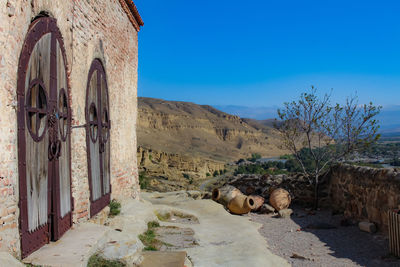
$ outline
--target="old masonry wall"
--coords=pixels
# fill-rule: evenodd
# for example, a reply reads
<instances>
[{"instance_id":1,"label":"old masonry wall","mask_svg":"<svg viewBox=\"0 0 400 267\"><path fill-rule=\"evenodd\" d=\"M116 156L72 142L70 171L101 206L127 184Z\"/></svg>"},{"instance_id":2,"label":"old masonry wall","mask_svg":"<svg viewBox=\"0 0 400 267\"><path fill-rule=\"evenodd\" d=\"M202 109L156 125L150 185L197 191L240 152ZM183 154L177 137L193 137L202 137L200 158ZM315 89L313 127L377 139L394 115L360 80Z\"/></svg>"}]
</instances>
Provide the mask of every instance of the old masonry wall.
<instances>
[{"instance_id":1,"label":"old masonry wall","mask_svg":"<svg viewBox=\"0 0 400 267\"><path fill-rule=\"evenodd\" d=\"M18 61L27 32L32 20L43 11L57 20L57 24L62 34L66 51L68 74L71 91L69 98L72 110L72 126L80 126L85 124L85 102L88 71L93 60L98 57L103 62L107 76L110 101L110 118L112 122L111 137L111 172L112 198L137 197L139 191L136 155L137 80L138 54L138 34L118 0L98 1L50 0L9 0L0 2L0 132L0 251L7 251L18 257L20 253L18 222L19 217L18 200L18 155L17 132L17 79ZM84 128L73 128L71 136L72 146L72 192L74 199L74 223L88 220L90 207L86 147L86 136Z\"/></svg>"}]
</instances>

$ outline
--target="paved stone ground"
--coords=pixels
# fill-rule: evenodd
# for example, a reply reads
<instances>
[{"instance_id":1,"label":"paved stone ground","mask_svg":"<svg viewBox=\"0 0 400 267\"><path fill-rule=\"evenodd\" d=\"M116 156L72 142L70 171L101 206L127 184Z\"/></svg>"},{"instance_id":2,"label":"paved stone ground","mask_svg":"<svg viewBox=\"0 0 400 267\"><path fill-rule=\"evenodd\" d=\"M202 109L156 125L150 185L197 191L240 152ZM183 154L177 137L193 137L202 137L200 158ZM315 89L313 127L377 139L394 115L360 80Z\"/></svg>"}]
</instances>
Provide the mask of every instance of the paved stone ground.
<instances>
[{"instance_id":1,"label":"paved stone ground","mask_svg":"<svg viewBox=\"0 0 400 267\"><path fill-rule=\"evenodd\" d=\"M383 235L377 234L371 234L360 231L357 226L350 226L344 227L340 226L341 216L332 216L330 211L319 211L314 215L308 215L307 212L299 208L295 208L291 219L274 218L274 216L269 214L250 214L251 219L255 222L262 223L263 225L260 232L266 239L271 248L272 252L286 259L294 266L381 266L400 266L400 261L393 258L388 255L388 240ZM338 228L334 229L310 229L306 226L315 225L321 225L321 223L329 224ZM307 259L292 258L294 253Z\"/></svg>"},{"instance_id":2,"label":"paved stone ground","mask_svg":"<svg viewBox=\"0 0 400 267\"><path fill-rule=\"evenodd\" d=\"M24 260L24 262L44 266L78 266L85 267L90 256L96 253L108 259L121 260L130 266L140 263L143 258L142 250L144 245L137 237L147 230L147 223L151 221L158 221L161 226L157 231L165 231L160 233L162 241L171 245L167 251L185 251L190 261L186 266L205 267L223 266L230 267L262 267L289 266L286 260L273 254L269 249L267 243L258 231L261 225L250 221L249 216L238 216L229 214L221 205L211 200L202 200L199 192L182 191L166 193L142 193L142 200L129 199L122 202L121 214L97 223L87 223L80 225L69 231L58 241L49 244L40 249ZM155 214L173 214L168 221L160 221ZM178 229L169 233L164 232L169 229ZM183 235L178 239L175 234Z\"/></svg>"},{"instance_id":3,"label":"paved stone ground","mask_svg":"<svg viewBox=\"0 0 400 267\"><path fill-rule=\"evenodd\" d=\"M215 266L238 267L248 267L289 266L289 264L282 258L275 255L268 249L268 245L264 239L258 232L261 225L250 221L250 217L231 215L221 205L211 200L193 200L191 192L172 192L170 193L142 193L143 198L153 203L155 210L161 212L174 210L191 215L197 218L199 222L198 224L187 224L166 222L162 222L161 225L173 225L179 227L192 229L198 245L190 248L185 249L194 266L197 267L211 267Z\"/></svg>"}]
</instances>

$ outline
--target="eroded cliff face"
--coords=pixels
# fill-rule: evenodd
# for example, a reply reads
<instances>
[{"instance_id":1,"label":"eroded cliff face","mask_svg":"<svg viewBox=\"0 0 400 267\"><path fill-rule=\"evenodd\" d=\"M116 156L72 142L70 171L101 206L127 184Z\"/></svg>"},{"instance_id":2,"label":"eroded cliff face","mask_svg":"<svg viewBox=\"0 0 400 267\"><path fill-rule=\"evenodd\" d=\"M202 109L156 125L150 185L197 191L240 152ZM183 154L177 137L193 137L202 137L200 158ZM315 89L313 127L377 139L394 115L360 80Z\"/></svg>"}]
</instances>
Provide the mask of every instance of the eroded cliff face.
<instances>
[{"instance_id":1,"label":"eroded cliff face","mask_svg":"<svg viewBox=\"0 0 400 267\"><path fill-rule=\"evenodd\" d=\"M248 158L253 153L258 153L265 157L272 157L287 153L278 147L279 141L278 133L270 126L247 120L220 111L212 107L183 102L167 101L149 98L138 98L138 124L137 128L138 140L138 161L140 169L148 175L166 183L172 184L171 180L185 182L193 180L189 186L196 184L199 180L209 178L206 174L225 169L223 164L242 158ZM190 176L190 179L181 179L184 173Z\"/></svg>"},{"instance_id":2,"label":"eroded cliff face","mask_svg":"<svg viewBox=\"0 0 400 267\"><path fill-rule=\"evenodd\" d=\"M189 190L197 188L201 182L208 178L216 171L223 171L225 167L225 163L214 160L209 160L204 158L188 156L181 154L172 154L139 147L137 155L140 168L142 173L148 181L147 189L163 192L169 191L182 190L182 189Z\"/></svg>"},{"instance_id":3,"label":"eroded cliff face","mask_svg":"<svg viewBox=\"0 0 400 267\"><path fill-rule=\"evenodd\" d=\"M277 132L272 127L259 124L254 128L255 121L251 125L239 117L222 112L210 106L205 106L184 102L178 102L147 98L139 98L138 129L138 143L141 147L169 153L182 154L201 156L207 159L213 159L227 161L248 157L253 153L258 153L266 157L270 157L280 155L285 152L278 147L279 141L279 137Z\"/></svg>"}]
</instances>

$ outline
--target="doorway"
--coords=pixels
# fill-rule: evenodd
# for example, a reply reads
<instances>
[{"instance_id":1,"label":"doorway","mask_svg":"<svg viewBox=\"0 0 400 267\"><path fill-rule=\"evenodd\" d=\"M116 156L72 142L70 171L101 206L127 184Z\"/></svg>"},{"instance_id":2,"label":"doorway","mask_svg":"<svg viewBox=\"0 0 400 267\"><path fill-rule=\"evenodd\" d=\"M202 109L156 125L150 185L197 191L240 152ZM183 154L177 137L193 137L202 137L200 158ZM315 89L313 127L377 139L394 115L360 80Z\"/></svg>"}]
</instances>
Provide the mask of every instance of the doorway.
<instances>
[{"instance_id":1,"label":"doorway","mask_svg":"<svg viewBox=\"0 0 400 267\"><path fill-rule=\"evenodd\" d=\"M48 17L42 17L37 19L31 24L19 59L17 92L18 100L18 156L19 190L20 226L22 258L24 258L50 241L58 240L72 225L71 163L71 142L70 138L71 116L69 101L69 92L65 51L63 41L55 19Z\"/></svg>"}]
</instances>

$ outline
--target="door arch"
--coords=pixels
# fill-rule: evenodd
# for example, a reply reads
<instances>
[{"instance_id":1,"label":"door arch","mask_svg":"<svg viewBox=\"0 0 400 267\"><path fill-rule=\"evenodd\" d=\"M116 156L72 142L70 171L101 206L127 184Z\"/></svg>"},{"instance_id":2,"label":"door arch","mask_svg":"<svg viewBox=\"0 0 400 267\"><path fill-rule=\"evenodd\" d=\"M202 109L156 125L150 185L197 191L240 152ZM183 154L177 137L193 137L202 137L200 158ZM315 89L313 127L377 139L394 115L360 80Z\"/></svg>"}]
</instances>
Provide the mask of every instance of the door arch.
<instances>
[{"instance_id":1,"label":"door arch","mask_svg":"<svg viewBox=\"0 0 400 267\"><path fill-rule=\"evenodd\" d=\"M86 119L86 131L87 149L90 196L90 217L95 215L110 203L111 188L110 179L110 132L111 126L109 108L109 100L106 74L103 65L99 59L95 59L92 63L88 76L85 113Z\"/></svg>"},{"instance_id":2,"label":"door arch","mask_svg":"<svg viewBox=\"0 0 400 267\"><path fill-rule=\"evenodd\" d=\"M18 104L18 154L20 229L22 257L27 256L51 240L57 240L72 226L71 162L71 142L70 138L71 120L70 104L68 100L69 91L65 50L61 34L57 26L56 19L48 17L39 17L30 25L19 60L17 88Z\"/></svg>"}]
</instances>

